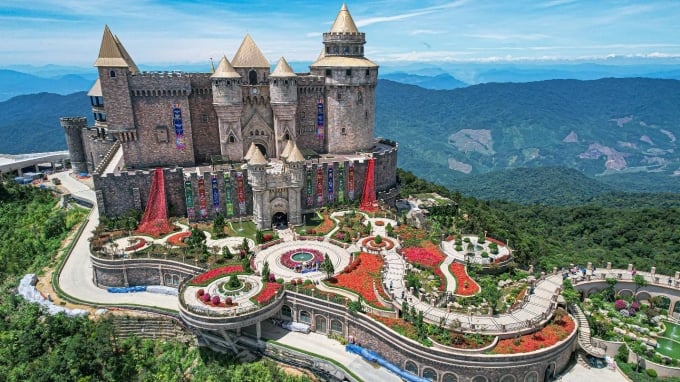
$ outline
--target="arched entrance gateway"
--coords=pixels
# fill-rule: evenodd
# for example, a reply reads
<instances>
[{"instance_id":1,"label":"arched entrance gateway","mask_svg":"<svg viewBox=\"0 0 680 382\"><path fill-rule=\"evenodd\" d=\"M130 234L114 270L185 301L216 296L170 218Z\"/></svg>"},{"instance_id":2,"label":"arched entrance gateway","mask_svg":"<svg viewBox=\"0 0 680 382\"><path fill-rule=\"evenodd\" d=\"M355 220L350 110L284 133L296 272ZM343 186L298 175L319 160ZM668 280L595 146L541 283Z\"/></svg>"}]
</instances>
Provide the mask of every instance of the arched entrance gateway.
<instances>
[{"instance_id":1,"label":"arched entrance gateway","mask_svg":"<svg viewBox=\"0 0 680 382\"><path fill-rule=\"evenodd\" d=\"M286 214L282 212L275 212L272 218L272 225L277 229L282 229L287 227L288 221L287 214Z\"/></svg>"}]
</instances>

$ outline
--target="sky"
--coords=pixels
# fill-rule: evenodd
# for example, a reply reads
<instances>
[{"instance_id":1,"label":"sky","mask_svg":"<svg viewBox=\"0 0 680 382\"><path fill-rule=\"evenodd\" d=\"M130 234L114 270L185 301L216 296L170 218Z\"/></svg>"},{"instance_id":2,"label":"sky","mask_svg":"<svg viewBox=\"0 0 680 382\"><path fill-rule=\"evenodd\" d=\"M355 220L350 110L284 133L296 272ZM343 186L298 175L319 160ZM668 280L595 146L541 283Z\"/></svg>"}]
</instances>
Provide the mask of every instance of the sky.
<instances>
[{"instance_id":1,"label":"sky","mask_svg":"<svg viewBox=\"0 0 680 382\"><path fill-rule=\"evenodd\" d=\"M680 58L680 1L572 0L466 0L450 1L428 0L389 0L356 1L346 3L360 31L366 33L366 56L379 63L439 62L590 61L622 56L642 58ZM273 1L107 0L1 0L0 6L0 65L43 65L47 64L91 66L97 56L104 27L107 23L139 66L169 63L186 64L206 62L211 58L218 60L224 53L231 60L246 32L251 35L270 62L274 63L283 55L289 61L313 61L322 49L322 33L329 30L343 2L284 0Z\"/></svg>"}]
</instances>

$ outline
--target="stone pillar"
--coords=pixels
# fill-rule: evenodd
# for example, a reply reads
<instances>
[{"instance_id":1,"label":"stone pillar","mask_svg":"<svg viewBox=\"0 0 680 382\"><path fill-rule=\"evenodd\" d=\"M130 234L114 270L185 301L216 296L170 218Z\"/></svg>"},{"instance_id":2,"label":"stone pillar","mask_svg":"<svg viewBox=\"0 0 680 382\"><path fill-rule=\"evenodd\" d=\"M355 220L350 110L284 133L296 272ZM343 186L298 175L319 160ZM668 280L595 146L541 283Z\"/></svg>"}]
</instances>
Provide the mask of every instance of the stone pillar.
<instances>
[{"instance_id":1,"label":"stone pillar","mask_svg":"<svg viewBox=\"0 0 680 382\"><path fill-rule=\"evenodd\" d=\"M260 340L261 336L261 323L259 320L256 324L256 336L257 340Z\"/></svg>"},{"instance_id":2,"label":"stone pillar","mask_svg":"<svg viewBox=\"0 0 680 382\"><path fill-rule=\"evenodd\" d=\"M592 270L592 262L587 262L587 266L586 269L588 270Z\"/></svg>"},{"instance_id":3,"label":"stone pillar","mask_svg":"<svg viewBox=\"0 0 680 382\"><path fill-rule=\"evenodd\" d=\"M627 271L630 272L631 272L633 268L633 264L628 264Z\"/></svg>"},{"instance_id":4,"label":"stone pillar","mask_svg":"<svg viewBox=\"0 0 680 382\"><path fill-rule=\"evenodd\" d=\"M552 274L555 275L557 274L557 267L553 267Z\"/></svg>"},{"instance_id":5,"label":"stone pillar","mask_svg":"<svg viewBox=\"0 0 680 382\"><path fill-rule=\"evenodd\" d=\"M656 273L656 267L651 267L651 271L650 272L652 277L654 277Z\"/></svg>"},{"instance_id":6,"label":"stone pillar","mask_svg":"<svg viewBox=\"0 0 680 382\"><path fill-rule=\"evenodd\" d=\"M534 267L535 266L531 265L530 264L529 269L528 271L530 275L533 275L534 271Z\"/></svg>"},{"instance_id":7,"label":"stone pillar","mask_svg":"<svg viewBox=\"0 0 680 382\"><path fill-rule=\"evenodd\" d=\"M607 262L607 266L606 268L607 270L611 270L612 268L612 264L611 262Z\"/></svg>"}]
</instances>

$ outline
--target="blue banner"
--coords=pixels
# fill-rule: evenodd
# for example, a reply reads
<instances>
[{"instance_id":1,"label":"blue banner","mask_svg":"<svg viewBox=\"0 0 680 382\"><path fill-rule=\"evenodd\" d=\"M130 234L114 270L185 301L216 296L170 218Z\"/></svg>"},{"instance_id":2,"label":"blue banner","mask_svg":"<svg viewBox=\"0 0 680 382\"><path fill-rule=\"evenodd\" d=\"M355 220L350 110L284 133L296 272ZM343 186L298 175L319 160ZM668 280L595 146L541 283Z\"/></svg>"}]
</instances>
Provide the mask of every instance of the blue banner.
<instances>
[{"instance_id":1,"label":"blue banner","mask_svg":"<svg viewBox=\"0 0 680 382\"><path fill-rule=\"evenodd\" d=\"M173 104L173 124L175 131L175 136L176 148L182 150L185 148L185 144L183 128L182 114L181 109L179 104Z\"/></svg>"},{"instance_id":2,"label":"blue banner","mask_svg":"<svg viewBox=\"0 0 680 382\"><path fill-rule=\"evenodd\" d=\"M324 101L322 97L318 97L317 110L317 138L321 140L322 138L323 140L324 118Z\"/></svg>"},{"instance_id":3,"label":"blue banner","mask_svg":"<svg viewBox=\"0 0 680 382\"><path fill-rule=\"evenodd\" d=\"M328 167L328 200L329 204L333 204L334 200L334 184L333 173L333 169L332 165Z\"/></svg>"},{"instance_id":4,"label":"blue banner","mask_svg":"<svg viewBox=\"0 0 680 382\"><path fill-rule=\"evenodd\" d=\"M216 175L212 175L211 182L212 189L213 207L215 212L217 213L220 211L219 206L219 193L217 177Z\"/></svg>"}]
</instances>

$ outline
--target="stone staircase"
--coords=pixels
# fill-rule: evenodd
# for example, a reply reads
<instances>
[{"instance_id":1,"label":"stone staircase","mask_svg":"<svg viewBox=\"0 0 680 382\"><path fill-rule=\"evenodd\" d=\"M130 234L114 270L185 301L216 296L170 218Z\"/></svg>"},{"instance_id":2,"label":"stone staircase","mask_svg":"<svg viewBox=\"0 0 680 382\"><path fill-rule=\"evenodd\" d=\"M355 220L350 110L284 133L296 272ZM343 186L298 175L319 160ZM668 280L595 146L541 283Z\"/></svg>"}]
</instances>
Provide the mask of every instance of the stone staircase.
<instances>
[{"instance_id":1,"label":"stone staircase","mask_svg":"<svg viewBox=\"0 0 680 382\"><path fill-rule=\"evenodd\" d=\"M187 331L175 320L167 317L159 316L116 316L113 317L114 328L116 336L120 338L128 338L134 336L141 338L152 339L157 339L161 338L168 339L172 338L181 340L185 339L189 340L194 337Z\"/></svg>"},{"instance_id":2,"label":"stone staircase","mask_svg":"<svg viewBox=\"0 0 680 382\"><path fill-rule=\"evenodd\" d=\"M572 309L574 315L577 320L579 325L578 342L582 350L591 355L595 357L601 358L605 358L605 353L604 349L599 348L592 345L591 338L591 333L588 321L585 315L582 311L579 306L575 305L571 305Z\"/></svg>"}]
</instances>

